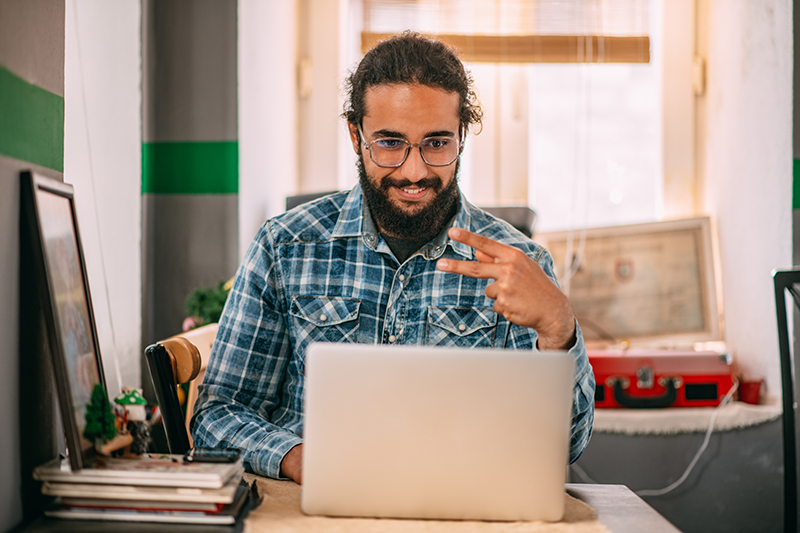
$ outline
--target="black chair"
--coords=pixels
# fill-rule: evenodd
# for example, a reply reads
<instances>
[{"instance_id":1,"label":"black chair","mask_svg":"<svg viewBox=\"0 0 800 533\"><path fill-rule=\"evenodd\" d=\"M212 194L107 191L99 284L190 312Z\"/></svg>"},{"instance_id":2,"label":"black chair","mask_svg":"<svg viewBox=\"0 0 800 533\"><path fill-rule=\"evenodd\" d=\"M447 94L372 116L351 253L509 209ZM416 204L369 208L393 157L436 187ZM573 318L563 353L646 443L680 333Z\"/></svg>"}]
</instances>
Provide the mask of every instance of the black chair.
<instances>
[{"instance_id":1,"label":"black chair","mask_svg":"<svg viewBox=\"0 0 800 533\"><path fill-rule=\"evenodd\" d=\"M787 290L792 297L796 310L800 310L800 267L787 271L777 271L773 273L779 343L783 405L782 427L783 437L784 485L784 531L791 532L796 532L798 523L798 502L796 440L796 416L794 379L795 371L788 325L786 302L786 296Z\"/></svg>"},{"instance_id":2,"label":"black chair","mask_svg":"<svg viewBox=\"0 0 800 533\"><path fill-rule=\"evenodd\" d=\"M480 208L499 218L509 223L529 238L532 238L537 216L534 210L526 206L497 206L493 207L482 207Z\"/></svg>"},{"instance_id":3,"label":"black chair","mask_svg":"<svg viewBox=\"0 0 800 533\"><path fill-rule=\"evenodd\" d=\"M290 210L298 206L325 196L339 192L335 190L330 191L318 192L294 195L286 197L286 211Z\"/></svg>"},{"instance_id":4,"label":"black chair","mask_svg":"<svg viewBox=\"0 0 800 533\"><path fill-rule=\"evenodd\" d=\"M147 347L145 351L145 357L154 386L155 393L161 412L170 454L183 454L191 448L191 441L187 430L185 418L178 396L178 387L195 379L200 372L202 360L199 350L192 342L179 335Z\"/></svg>"}]
</instances>

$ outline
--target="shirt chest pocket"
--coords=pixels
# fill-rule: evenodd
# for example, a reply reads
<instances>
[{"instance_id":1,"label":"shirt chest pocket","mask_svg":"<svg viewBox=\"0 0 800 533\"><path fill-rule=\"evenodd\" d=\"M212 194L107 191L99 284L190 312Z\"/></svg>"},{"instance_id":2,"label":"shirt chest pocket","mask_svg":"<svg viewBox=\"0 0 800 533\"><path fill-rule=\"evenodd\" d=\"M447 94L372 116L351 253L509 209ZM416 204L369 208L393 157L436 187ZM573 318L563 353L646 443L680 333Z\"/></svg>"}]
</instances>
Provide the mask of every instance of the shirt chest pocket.
<instances>
[{"instance_id":1,"label":"shirt chest pocket","mask_svg":"<svg viewBox=\"0 0 800 533\"><path fill-rule=\"evenodd\" d=\"M360 300L339 297L317 296L297 296L293 298L289 313L292 321L295 345L299 347L304 346L311 342L357 342L359 320Z\"/></svg>"},{"instance_id":2,"label":"shirt chest pocket","mask_svg":"<svg viewBox=\"0 0 800 533\"><path fill-rule=\"evenodd\" d=\"M426 344L436 346L481 347L493 347L494 343L497 321L497 315L491 307L436 307L430 306L428 310L428 315L426 337Z\"/></svg>"}]
</instances>

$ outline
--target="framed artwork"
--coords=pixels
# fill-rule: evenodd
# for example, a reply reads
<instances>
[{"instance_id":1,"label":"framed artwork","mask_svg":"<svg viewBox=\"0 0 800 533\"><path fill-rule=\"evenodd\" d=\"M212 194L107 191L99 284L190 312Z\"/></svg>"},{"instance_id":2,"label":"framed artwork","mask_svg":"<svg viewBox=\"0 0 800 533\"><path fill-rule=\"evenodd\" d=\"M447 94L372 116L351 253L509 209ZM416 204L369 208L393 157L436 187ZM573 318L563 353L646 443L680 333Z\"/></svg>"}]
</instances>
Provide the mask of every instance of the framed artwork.
<instances>
[{"instance_id":1,"label":"framed artwork","mask_svg":"<svg viewBox=\"0 0 800 533\"><path fill-rule=\"evenodd\" d=\"M718 300L716 268L714 258L711 222L707 216L687 219L612 227L538 234L535 239L549 250L553 258L557 276L569 297L587 342L604 342L616 344L624 340L637 347L680 345L720 340L722 319Z\"/></svg>"},{"instance_id":2,"label":"framed artwork","mask_svg":"<svg viewBox=\"0 0 800 533\"><path fill-rule=\"evenodd\" d=\"M94 388L99 384L107 394L82 247L79 234L72 186L31 172L22 172L22 222L29 224L33 251L36 283L40 286L41 302L54 369L57 391L71 468L76 471L87 465L94 453L94 444L83 436L86 420L86 411Z\"/></svg>"}]
</instances>

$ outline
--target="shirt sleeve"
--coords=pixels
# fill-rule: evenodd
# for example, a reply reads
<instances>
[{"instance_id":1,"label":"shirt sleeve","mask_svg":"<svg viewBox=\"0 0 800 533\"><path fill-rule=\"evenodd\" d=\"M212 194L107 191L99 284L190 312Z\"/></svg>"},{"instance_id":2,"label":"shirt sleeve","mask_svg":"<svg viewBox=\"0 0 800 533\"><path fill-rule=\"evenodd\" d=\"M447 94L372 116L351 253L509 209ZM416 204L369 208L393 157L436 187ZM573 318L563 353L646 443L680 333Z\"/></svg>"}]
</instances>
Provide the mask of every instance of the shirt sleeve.
<instances>
[{"instance_id":1,"label":"shirt sleeve","mask_svg":"<svg viewBox=\"0 0 800 533\"><path fill-rule=\"evenodd\" d=\"M301 420L300 399L286 398L282 392L288 365L292 364L292 353L280 297L279 271L273 261L274 253L269 238L268 226L264 225L253 241L238 272L221 317L218 331L199 393L191 427L195 446L219 448L233 448L241 450L245 467L250 472L278 479L285 479L280 472L281 461L291 448L302 442L300 435L275 423L270 416L278 406L283 406L284 420Z\"/></svg>"},{"instance_id":2,"label":"shirt sleeve","mask_svg":"<svg viewBox=\"0 0 800 533\"><path fill-rule=\"evenodd\" d=\"M595 383L593 371L589 362L585 347L582 333L576 320L576 342L568 351L573 357L576 363L573 392L573 411L570 440L570 464L574 463L582 454L590 439L592 431L594 410Z\"/></svg>"},{"instance_id":3,"label":"shirt sleeve","mask_svg":"<svg viewBox=\"0 0 800 533\"><path fill-rule=\"evenodd\" d=\"M573 386L573 409L571 426L569 460L570 464L574 463L582 454L590 439L592 431L594 411L595 382L593 371L589 362L581 329L576 319L575 326L576 330L574 344L568 349L568 353L573 356L576 364ZM517 335L519 328L513 328L509 344L518 349L525 347L536 350L536 339L539 335L534 330L531 336ZM552 258L546 250L540 249L540 253L534 257L548 276L557 283L556 277L554 272ZM533 346L527 345L525 341L519 339L532 338Z\"/></svg>"}]
</instances>

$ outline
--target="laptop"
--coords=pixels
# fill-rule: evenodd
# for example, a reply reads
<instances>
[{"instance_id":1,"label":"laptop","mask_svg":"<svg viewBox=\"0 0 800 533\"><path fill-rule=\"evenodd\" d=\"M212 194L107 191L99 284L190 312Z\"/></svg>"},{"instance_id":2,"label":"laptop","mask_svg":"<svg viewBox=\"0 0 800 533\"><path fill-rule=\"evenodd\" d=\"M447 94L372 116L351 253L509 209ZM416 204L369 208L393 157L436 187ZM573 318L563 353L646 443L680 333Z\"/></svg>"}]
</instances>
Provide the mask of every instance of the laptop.
<instances>
[{"instance_id":1,"label":"laptop","mask_svg":"<svg viewBox=\"0 0 800 533\"><path fill-rule=\"evenodd\" d=\"M310 345L306 357L302 507L306 514L340 516L487 520L559 520L563 517L571 419L574 359L565 352L523 352L511 350L317 343Z\"/></svg>"}]
</instances>

